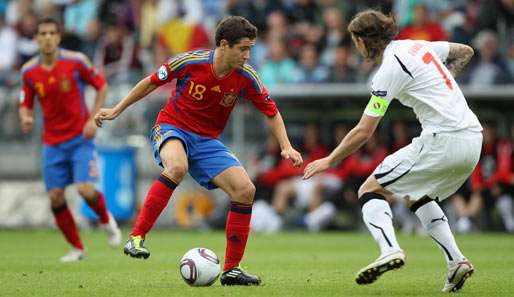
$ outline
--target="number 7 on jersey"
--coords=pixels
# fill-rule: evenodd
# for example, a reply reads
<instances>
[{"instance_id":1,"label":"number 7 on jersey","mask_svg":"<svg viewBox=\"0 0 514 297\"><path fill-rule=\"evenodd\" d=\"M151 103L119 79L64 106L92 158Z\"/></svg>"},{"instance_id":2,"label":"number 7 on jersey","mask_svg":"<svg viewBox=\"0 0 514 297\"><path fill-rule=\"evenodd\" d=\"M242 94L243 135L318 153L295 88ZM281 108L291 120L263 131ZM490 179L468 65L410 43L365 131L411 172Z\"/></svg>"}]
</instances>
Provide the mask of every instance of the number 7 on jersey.
<instances>
[{"instance_id":1,"label":"number 7 on jersey","mask_svg":"<svg viewBox=\"0 0 514 297\"><path fill-rule=\"evenodd\" d=\"M442 76L445 81L445 83L450 90L454 89L453 88L451 82L451 80L449 79L447 74L446 74L441 66L433 56L430 52L426 52L423 56L422 59L425 64L434 63L435 66L439 72Z\"/></svg>"}]
</instances>

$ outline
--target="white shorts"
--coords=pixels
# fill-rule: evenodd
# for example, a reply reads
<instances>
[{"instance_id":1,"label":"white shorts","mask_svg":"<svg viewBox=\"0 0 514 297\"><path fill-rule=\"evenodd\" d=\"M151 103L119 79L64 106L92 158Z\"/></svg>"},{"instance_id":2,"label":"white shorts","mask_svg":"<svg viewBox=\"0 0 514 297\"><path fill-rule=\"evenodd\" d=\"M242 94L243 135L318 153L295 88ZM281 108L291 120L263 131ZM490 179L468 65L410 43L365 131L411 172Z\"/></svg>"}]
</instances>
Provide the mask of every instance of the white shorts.
<instances>
[{"instance_id":1,"label":"white shorts","mask_svg":"<svg viewBox=\"0 0 514 297\"><path fill-rule=\"evenodd\" d=\"M415 201L425 196L435 199L441 200L445 199L457 191L470 175L479 161L482 145L482 132L461 131L448 133L424 133L420 136L413 139L412 143L385 158L383 162L372 173L379 183L387 190L393 193L398 198L409 196L411 201Z\"/></svg>"}]
</instances>

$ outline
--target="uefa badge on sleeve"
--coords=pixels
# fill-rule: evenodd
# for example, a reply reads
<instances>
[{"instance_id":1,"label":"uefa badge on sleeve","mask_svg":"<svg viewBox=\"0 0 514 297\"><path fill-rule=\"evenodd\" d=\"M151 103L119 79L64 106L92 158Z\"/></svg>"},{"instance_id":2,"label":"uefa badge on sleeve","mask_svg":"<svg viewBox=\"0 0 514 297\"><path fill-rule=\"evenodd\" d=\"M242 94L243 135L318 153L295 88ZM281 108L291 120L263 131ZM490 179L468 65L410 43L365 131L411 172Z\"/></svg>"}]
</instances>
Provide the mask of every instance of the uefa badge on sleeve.
<instances>
[{"instance_id":1,"label":"uefa badge on sleeve","mask_svg":"<svg viewBox=\"0 0 514 297\"><path fill-rule=\"evenodd\" d=\"M168 75L166 67L163 65L159 68L158 72L158 76L159 80L164 81L167 79Z\"/></svg>"}]
</instances>

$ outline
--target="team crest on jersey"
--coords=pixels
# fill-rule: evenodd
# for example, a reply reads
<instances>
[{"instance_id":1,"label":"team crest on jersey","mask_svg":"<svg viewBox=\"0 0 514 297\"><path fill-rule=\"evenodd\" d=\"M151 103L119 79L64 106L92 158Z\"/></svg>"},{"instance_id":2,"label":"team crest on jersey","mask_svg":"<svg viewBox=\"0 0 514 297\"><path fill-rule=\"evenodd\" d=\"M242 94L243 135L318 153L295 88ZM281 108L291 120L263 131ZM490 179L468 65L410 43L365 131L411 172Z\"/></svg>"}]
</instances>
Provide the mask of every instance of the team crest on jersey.
<instances>
[{"instance_id":1,"label":"team crest on jersey","mask_svg":"<svg viewBox=\"0 0 514 297\"><path fill-rule=\"evenodd\" d=\"M232 93L224 93L224 95L221 101L220 100L220 105L221 105L225 107L229 107L233 105L237 98L236 94Z\"/></svg>"},{"instance_id":2,"label":"team crest on jersey","mask_svg":"<svg viewBox=\"0 0 514 297\"><path fill-rule=\"evenodd\" d=\"M64 77L63 77L60 82L60 88L62 92L69 92L71 89L71 83L69 79Z\"/></svg>"},{"instance_id":3,"label":"team crest on jersey","mask_svg":"<svg viewBox=\"0 0 514 297\"><path fill-rule=\"evenodd\" d=\"M158 76L159 80L164 81L167 79L168 75L166 67L163 65L159 68L158 72Z\"/></svg>"}]
</instances>

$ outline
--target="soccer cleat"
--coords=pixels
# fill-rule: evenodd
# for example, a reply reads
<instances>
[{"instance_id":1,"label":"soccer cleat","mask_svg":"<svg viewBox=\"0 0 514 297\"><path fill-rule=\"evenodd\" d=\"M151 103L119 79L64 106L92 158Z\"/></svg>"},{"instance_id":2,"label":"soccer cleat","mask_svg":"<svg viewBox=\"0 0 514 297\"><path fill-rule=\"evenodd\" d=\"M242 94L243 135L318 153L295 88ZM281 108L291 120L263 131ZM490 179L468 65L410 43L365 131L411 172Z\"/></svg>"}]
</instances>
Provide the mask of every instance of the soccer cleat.
<instances>
[{"instance_id":1,"label":"soccer cleat","mask_svg":"<svg viewBox=\"0 0 514 297\"><path fill-rule=\"evenodd\" d=\"M108 245L112 247L116 247L120 245L121 241L121 232L114 218L110 212L108 213L109 217L109 221L105 224L101 224L100 227L102 229L106 232Z\"/></svg>"},{"instance_id":2,"label":"soccer cleat","mask_svg":"<svg viewBox=\"0 0 514 297\"><path fill-rule=\"evenodd\" d=\"M150 252L149 251L144 245L144 239L142 239L142 237L138 235L139 236L130 236L127 242L124 247L124 252L125 254L135 258L142 258L146 259L150 256Z\"/></svg>"},{"instance_id":3,"label":"soccer cleat","mask_svg":"<svg viewBox=\"0 0 514 297\"><path fill-rule=\"evenodd\" d=\"M251 275L247 273L237 266L223 272L220 278L220 281L222 285L232 286L233 285L245 286L256 285L254 286L260 285L261 281L260 277Z\"/></svg>"},{"instance_id":4,"label":"soccer cleat","mask_svg":"<svg viewBox=\"0 0 514 297\"><path fill-rule=\"evenodd\" d=\"M444 287L441 292L451 293L449 292L455 292L462 288L466 279L472 275L474 271L474 268L472 264L469 260L464 260L449 268Z\"/></svg>"},{"instance_id":5,"label":"soccer cleat","mask_svg":"<svg viewBox=\"0 0 514 297\"><path fill-rule=\"evenodd\" d=\"M60 258L60 262L66 263L69 262L76 262L84 259L85 257L85 251L80 249L74 248L72 248L67 254Z\"/></svg>"},{"instance_id":6,"label":"soccer cleat","mask_svg":"<svg viewBox=\"0 0 514 297\"><path fill-rule=\"evenodd\" d=\"M370 284L374 282L384 273L391 270L397 269L401 267L405 264L405 256L404 251L400 250L380 257L372 263L360 270L357 275L355 280L359 285Z\"/></svg>"}]
</instances>

